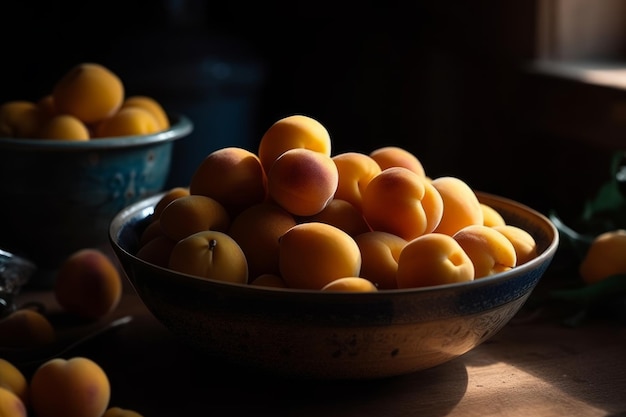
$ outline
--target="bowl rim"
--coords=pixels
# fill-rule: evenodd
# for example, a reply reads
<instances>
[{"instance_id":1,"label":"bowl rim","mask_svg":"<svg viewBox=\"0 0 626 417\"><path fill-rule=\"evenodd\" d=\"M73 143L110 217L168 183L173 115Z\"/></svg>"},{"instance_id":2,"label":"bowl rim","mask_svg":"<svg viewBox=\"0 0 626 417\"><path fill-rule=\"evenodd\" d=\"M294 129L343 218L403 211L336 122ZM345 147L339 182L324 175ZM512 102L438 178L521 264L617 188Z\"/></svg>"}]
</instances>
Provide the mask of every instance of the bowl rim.
<instances>
[{"instance_id":1,"label":"bowl rim","mask_svg":"<svg viewBox=\"0 0 626 417\"><path fill-rule=\"evenodd\" d=\"M167 114L171 122L169 128L165 130L151 134L123 136L92 139L84 141L56 140L52 140L21 138L14 138L0 137L0 149L21 149L31 151L42 151L95 150L125 148L133 146L141 146L160 143L167 142L181 138L191 133L194 127L192 121L187 117L181 114Z\"/></svg>"},{"instance_id":2,"label":"bowl rim","mask_svg":"<svg viewBox=\"0 0 626 417\"><path fill-rule=\"evenodd\" d=\"M371 292L323 291L312 289L284 288L244 284L199 277L180 272L172 271L168 269L145 261L137 257L118 244L119 233L123 227L122 219L130 217L139 212L144 212L142 221L152 214L155 203L167 192L162 192L139 201L124 208L113 217L109 227L109 240L115 252L120 251L142 265L145 268L152 269L162 274L175 273L178 277L177 282L183 282L187 285L217 286L223 288L231 288L239 291L284 293L305 295L318 294L318 297L358 297L362 299L378 297L384 297L395 294L404 295L419 293L432 293L461 288L465 290L471 290L497 282L504 282L517 276L528 273L539 265L550 261L556 253L559 243L559 236L558 229L547 216L524 204L508 198L481 191L475 191L481 202L497 201L498 204L508 206L513 209L522 210L542 222L552 236L548 244L539 255L526 263L509 270L471 281L410 288L392 289L387 289Z\"/></svg>"}]
</instances>

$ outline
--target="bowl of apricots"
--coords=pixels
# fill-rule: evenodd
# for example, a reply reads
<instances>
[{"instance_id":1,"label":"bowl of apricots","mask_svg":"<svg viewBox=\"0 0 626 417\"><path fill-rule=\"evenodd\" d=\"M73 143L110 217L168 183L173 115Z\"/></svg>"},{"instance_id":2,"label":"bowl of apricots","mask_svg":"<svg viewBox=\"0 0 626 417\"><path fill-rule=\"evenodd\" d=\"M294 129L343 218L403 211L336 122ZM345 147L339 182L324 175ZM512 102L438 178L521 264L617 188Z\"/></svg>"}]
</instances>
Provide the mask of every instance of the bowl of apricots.
<instances>
[{"instance_id":1,"label":"bowl of apricots","mask_svg":"<svg viewBox=\"0 0 626 417\"><path fill-rule=\"evenodd\" d=\"M430 368L459 357L497 333L521 308L555 255L559 237L556 228L546 216L518 202L472 189L465 181L453 176L429 178L419 158L401 147L385 146L367 153L351 152L332 154L330 135L321 123L308 115L295 114L275 121L261 137L257 151L230 146L211 152L199 165L187 185L170 189L130 205L113 217L109 232L110 242L130 283L149 311L179 339L218 360L222 359L263 371L295 377L337 379L364 379L394 376Z\"/></svg>"},{"instance_id":2,"label":"bowl of apricots","mask_svg":"<svg viewBox=\"0 0 626 417\"><path fill-rule=\"evenodd\" d=\"M158 101L150 96L128 95L120 77L110 69L98 63L82 63L70 69L38 101L14 100L0 104L0 192L3 202L0 206L0 217L4 218L0 246L32 260L41 272L55 269L61 261L76 250L86 247L108 245L108 226L114 214L129 204L162 191L170 169L173 141L186 137L194 126L186 117L167 113Z\"/></svg>"}]
</instances>

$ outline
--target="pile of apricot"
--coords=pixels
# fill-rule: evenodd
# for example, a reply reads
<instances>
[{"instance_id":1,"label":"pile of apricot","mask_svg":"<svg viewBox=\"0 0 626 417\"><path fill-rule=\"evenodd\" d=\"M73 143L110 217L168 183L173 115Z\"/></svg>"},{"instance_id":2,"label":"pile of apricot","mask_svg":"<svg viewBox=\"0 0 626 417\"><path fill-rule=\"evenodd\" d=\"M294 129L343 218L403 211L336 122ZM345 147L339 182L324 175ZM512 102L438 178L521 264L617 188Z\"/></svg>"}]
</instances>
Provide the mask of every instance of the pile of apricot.
<instances>
[{"instance_id":1,"label":"pile of apricot","mask_svg":"<svg viewBox=\"0 0 626 417\"><path fill-rule=\"evenodd\" d=\"M194 276L243 284L330 291L370 291L428 286L474 280L511 269L537 256L536 242L527 231L507 223L497 211L481 203L473 189L461 179L452 176L428 178L421 162L415 155L400 147L382 147L369 153L348 152L332 155L330 134L320 122L309 116L297 114L277 120L261 137L257 152L238 147L225 147L209 153L195 171L188 185L169 189L156 204L150 223L141 233L137 257L155 265Z\"/></svg>"},{"instance_id":2,"label":"pile of apricot","mask_svg":"<svg viewBox=\"0 0 626 417\"><path fill-rule=\"evenodd\" d=\"M151 97L142 95L126 96L124 85L120 77L108 68L98 63L82 63L73 67L58 80L49 92L36 101L22 100L11 100L0 105L0 137L38 139L80 141L108 137L114 137L149 134L160 132L169 128L170 122L164 109L158 101Z\"/></svg>"}]
</instances>

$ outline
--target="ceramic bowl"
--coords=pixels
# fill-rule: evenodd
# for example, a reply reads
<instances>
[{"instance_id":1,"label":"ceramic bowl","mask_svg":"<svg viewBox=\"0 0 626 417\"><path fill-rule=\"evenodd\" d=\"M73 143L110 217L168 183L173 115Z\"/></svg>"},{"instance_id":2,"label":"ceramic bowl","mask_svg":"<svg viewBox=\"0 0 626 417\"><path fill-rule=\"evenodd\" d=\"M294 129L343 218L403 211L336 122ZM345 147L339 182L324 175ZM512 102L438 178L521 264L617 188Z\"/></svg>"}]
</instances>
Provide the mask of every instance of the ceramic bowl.
<instances>
[{"instance_id":1,"label":"ceramic bowl","mask_svg":"<svg viewBox=\"0 0 626 417\"><path fill-rule=\"evenodd\" d=\"M511 200L478 192L480 200L498 210L509 223L520 226L532 234L538 245L539 255L527 263L508 271L470 282L412 289L386 290L373 293L348 293L254 287L198 278L151 265L134 256L141 232L148 223L159 196L149 198L129 206L114 217L110 229L111 244L132 286L152 314L182 341L219 360L229 360L237 364L290 377L333 379L370 379L410 373L439 365L466 353L498 332L519 310L533 290L553 258L558 245L558 232L549 219L532 209Z\"/></svg>"},{"instance_id":2,"label":"ceramic bowl","mask_svg":"<svg viewBox=\"0 0 626 417\"><path fill-rule=\"evenodd\" d=\"M42 270L55 269L62 260L75 250L85 247L108 245L108 227L114 215L126 206L163 190L170 168L173 141L183 138L192 131L193 126L190 120L183 116L170 115L171 129L154 134L94 139L89 141L76 141L0 138L0 195L2 199L0 213L3 223L0 233L0 247L30 259Z\"/></svg>"}]
</instances>

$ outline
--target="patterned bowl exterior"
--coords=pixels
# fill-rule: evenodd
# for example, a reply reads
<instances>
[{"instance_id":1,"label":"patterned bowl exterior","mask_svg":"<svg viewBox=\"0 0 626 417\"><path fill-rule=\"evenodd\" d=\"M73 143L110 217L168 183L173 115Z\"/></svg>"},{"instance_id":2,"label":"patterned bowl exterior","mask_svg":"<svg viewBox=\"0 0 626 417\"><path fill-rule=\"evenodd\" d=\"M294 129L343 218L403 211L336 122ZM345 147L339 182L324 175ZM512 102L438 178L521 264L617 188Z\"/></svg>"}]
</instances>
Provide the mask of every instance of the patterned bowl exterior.
<instances>
[{"instance_id":1,"label":"patterned bowl exterior","mask_svg":"<svg viewBox=\"0 0 626 417\"><path fill-rule=\"evenodd\" d=\"M496 333L516 314L538 282L553 258L558 245L558 233L552 223L540 213L513 201L479 192L480 200L498 210L509 223L522 227L534 236L541 254L532 261L506 272L471 282L422 288L380 291L376 293L339 293L254 287L197 278L167 270L144 262L132 255L137 250L139 235L147 223L159 196L149 198L126 208L112 220L109 240L134 289L154 316L183 341L214 357L278 374L294 377L336 379L363 379L385 377L409 373L436 366L464 354Z\"/></svg>"},{"instance_id":2,"label":"patterned bowl exterior","mask_svg":"<svg viewBox=\"0 0 626 417\"><path fill-rule=\"evenodd\" d=\"M40 268L54 269L64 258L77 249L108 244L108 229L113 216L127 205L162 191L170 169L173 141L187 136L193 128L192 123L185 116L170 116L172 128L157 134L98 139L82 142L0 138L0 193L3 202L0 206L0 218L5 219L0 236L0 247L21 254L30 259Z\"/></svg>"}]
</instances>

